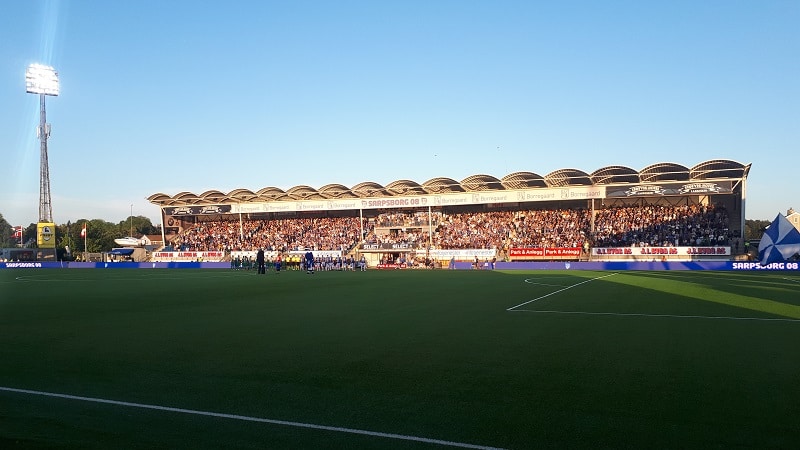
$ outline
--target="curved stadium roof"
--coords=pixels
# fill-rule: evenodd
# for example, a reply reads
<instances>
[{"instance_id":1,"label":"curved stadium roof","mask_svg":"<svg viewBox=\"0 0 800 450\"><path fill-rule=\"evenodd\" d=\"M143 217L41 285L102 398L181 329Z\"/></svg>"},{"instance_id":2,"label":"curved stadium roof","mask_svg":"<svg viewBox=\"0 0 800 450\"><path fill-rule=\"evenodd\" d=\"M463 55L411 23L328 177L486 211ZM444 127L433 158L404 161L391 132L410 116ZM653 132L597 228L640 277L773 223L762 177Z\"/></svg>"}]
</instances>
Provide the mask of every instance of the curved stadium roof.
<instances>
[{"instance_id":1,"label":"curved stadium roof","mask_svg":"<svg viewBox=\"0 0 800 450\"><path fill-rule=\"evenodd\" d=\"M736 161L719 159L702 162L690 168L677 163L663 162L650 165L638 171L625 166L609 166L598 169L590 174L578 169L559 169L544 176L531 172L514 172L499 179L491 175L479 174L470 176L459 182L447 177L437 177L420 184L411 180L401 179L384 186L372 181L366 181L349 188L340 184L328 184L318 189L305 185L295 186L285 191L276 187L266 187L254 192L242 187L225 194L217 190L209 190L199 195L189 192L182 192L172 196L162 193L153 194L146 199L161 207L169 206L206 205L268 201L283 201L381 197L501 190L543 188L596 185L629 184L664 182L680 182L696 180L739 179L747 177L751 164L745 165Z\"/></svg>"}]
</instances>

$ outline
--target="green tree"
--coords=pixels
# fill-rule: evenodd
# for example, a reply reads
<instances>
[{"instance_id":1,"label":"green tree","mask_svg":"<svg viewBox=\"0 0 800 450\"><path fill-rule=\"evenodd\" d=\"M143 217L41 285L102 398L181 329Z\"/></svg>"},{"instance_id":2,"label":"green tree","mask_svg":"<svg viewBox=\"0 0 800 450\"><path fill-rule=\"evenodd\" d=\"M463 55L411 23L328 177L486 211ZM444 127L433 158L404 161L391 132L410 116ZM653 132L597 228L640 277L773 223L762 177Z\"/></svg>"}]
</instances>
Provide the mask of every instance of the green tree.
<instances>
[{"instance_id":1,"label":"green tree","mask_svg":"<svg viewBox=\"0 0 800 450\"><path fill-rule=\"evenodd\" d=\"M120 237L118 231L118 226L100 219L96 219L88 220L82 219L75 223L80 225L79 230L83 228L83 223L87 224L87 232L85 240L85 246L90 253L102 252L111 250L114 246L114 239Z\"/></svg>"},{"instance_id":2,"label":"green tree","mask_svg":"<svg viewBox=\"0 0 800 450\"><path fill-rule=\"evenodd\" d=\"M138 237L142 235L146 235L160 233L160 232L152 223L149 218L142 216L129 216L126 220L122 221L118 225L119 237L126 236Z\"/></svg>"},{"instance_id":3,"label":"green tree","mask_svg":"<svg viewBox=\"0 0 800 450\"><path fill-rule=\"evenodd\" d=\"M37 235L37 223L30 223L23 231L23 246L31 248L38 248Z\"/></svg>"},{"instance_id":4,"label":"green tree","mask_svg":"<svg viewBox=\"0 0 800 450\"><path fill-rule=\"evenodd\" d=\"M17 238L13 238L13 230L14 226L7 222L0 212L0 247L15 247L19 245L20 240ZM32 223L23 229L23 237L22 239L24 247L36 248L36 223Z\"/></svg>"},{"instance_id":5,"label":"green tree","mask_svg":"<svg viewBox=\"0 0 800 450\"><path fill-rule=\"evenodd\" d=\"M14 247L13 230L12 225L7 222L0 213L0 247L4 248L7 247Z\"/></svg>"},{"instance_id":6,"label":"green tree","mask_svg":"<svg viewBox=\"0 0 800 450\"><path fill-rule=\"evenodd\" d=\"M760 240L766 228L772 221L766 220L756 220L746 219L745 222L745 231L744 236L746 241L756 240Z\"/></svg>"},{"instance_id":7,"label":"green tree","mask_svg":"<svg viewBox=\"0 0 800 450\"><path fill-rule=\"evenodd\" d=\"M68 259L74 255L76 251L83 251L82 245L78 245L81 240L80 237L80 229L69 221L65 224L55 226L57 231L56 231L58 238L57 243L57 247L59 250L63 249L63 255L62 259ZM66 249L69 249L69 253L67 253Z\"/></svg>"},{"instance_id":8,"label":"green tree","mask_svg":"<svg viewBox=\"0 0 800 450\"><path fill-rule=\"evenodd\" d=\"M69 221L65 224L56 225L56 247L60 257L66 257L66 248L69 247L72 255L83 252L85 248L92 253L109 251L116 246L114 239L131 234L131 226L133 230L133 235L137 237L146 234L160 234L160 229L153 225L149 218L142 216L132 216L117 224L100 219L80 219L73 223ZM0 213L0 247L15 247L20 241L13 239L13 228ZM37 248L37 223L32 223L23 228L23 247ZM85 223L87 227L87 234L86 239L80 235Z\"/></svg>"}]
</instances>

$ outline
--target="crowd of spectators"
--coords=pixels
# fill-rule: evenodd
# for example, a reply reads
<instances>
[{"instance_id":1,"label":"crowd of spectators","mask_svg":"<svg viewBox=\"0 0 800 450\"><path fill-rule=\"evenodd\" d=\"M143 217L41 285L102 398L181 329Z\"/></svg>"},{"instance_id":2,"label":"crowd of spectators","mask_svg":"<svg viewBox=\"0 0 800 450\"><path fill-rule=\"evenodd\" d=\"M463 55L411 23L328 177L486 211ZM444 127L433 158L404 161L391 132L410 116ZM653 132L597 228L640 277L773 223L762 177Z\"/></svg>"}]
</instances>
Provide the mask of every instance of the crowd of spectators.
<instances>
[{"instance_id":1,"label":"crowd of spectators","mask_svg":"<svg viewBox=\"0 0 800 450\"><path fill-rule=\"evenodd\" d=\"M418 211L416 212L389 212L380 214L375 220L376 227L411 228L427 227L429 223L428 211ZM430 222L434 227L438 225L442 217L442 213L437 211L432 211L430 217Z\"/></svg>"},{"instance_id":2,"label":"crowd of spectators","mask_svg":"<svg viewBox=\"0 0 800 450\"><path fill-rule=\"evenodd\" d=\"M528 247L550 248L557 247L582 247L590 228L590 212L585 209L557 209L553 210L532 210L516 212L513 221L514 227L505 244L509 247L523 248Z\"/></svg>"},{"instance_id":3,"label":"crowd of spectators","mask_svg":"<svg viewBox=\"0 0 800 450\"><path fill-rule=\"evenodd\" d=\"M592 211L584 209L529 210L510 212L487 212L449 215L445 216L433 237L434 245L440 248L545 248L561 247L582 248L586 244L596 247L694 246L729 245L734 237L729 226L729 218L725 209L711 205L680 205L674 206L645 205L603 208L595 210L592 228Z\"/></svg>"},{"instance_id":4,"label":"crowd of spectators","mask_svg":"<svg viewBox=\"0 0 800 450\"><path fill-rule=\"evenodd\" d=\"M693 246L727 245L733 237L730 231L728 214L724 208L702 205L657 206L652 205L634 207L614 207L597 211L595 218L593 245L598 247Z\"/></svg>"},{"instance_id":5,"label":"crowd of spectators","mask_svg":"<svg viewBox=\"0 0 800 450\"><path fill-rule=\"evenodd\" d=\"M329 250L346 251L361 241L361 225L359 217L346 217L336 218L327 217L323 218L300 218L265 220L254 220L242 221L242 234L239 233L239 221L214 221L198 223L189 228L173 240L173 246L182 250L199 251L235 251L261 249L272 251L286 251L310 249L315 250Z\"/></svg>"},{"instance_id":6,"label":"crowd of spectators","mask_svg":"<svg viewBox=\"0 0 800 450\"><path fill-rule=\"evenodd\" d=\"M435 218L431 236L427 231L427 220L416 219L416 223L422 223L422 227L412 229L415 218L408 214L396 213L388 214L386 218L379 216L376 222L379 226L406 227L410 228L393 229L387 234L369 236L367 243L393 243L424 244L430 241L435 248L450 249L528 247L580 247L585 239L584 231L588 229L588 212L584 210L556 209L558 210L538 210L483 212L444 214L439 213Z\"/></svg>"},{"instance_id":7,"label":"crowd of spectators","mask_svg":"<svg viewBox=\"0 0 800 450\"><path fill-rule=\"evenodd\" d=\"M427 244L429 241L429 233L426 231L417 231L413 230L392 230L387 233L369 233L365 239L365 244L396 244L423 245Z\"/></svg>"},{"instance_id":8,"label":"crowd of spectators","mask_svg":"<svg viewBox=\"0 0 800 450\"><path fill-rule=\"evenodd\" d=\"M365 244L409 244L422 247L429 243L440 249L560 247L583 248L585 244L598 247L729 245L733 238L726 209L710 205L640 205L607 207L593 211L584 208L567 209L480 212L445 214L437 212L430 230L427 212L388 212L369 219L354 217L294 218L267 220L246 220L240 225L238 220L201 222L187 229L172 242L176 249L197 251L225 251L258 249L284 251L309 249L348 251L361 242L363 228Z\"/></svg>"},{"instance_id":9,"label":"crowd of spectators","mask_svg":"<svg viewBox=\"0 0 800 450\"><path fill-rule=\"evenodd\" d=\"M210 221L198 223L185 230L178 236L171 241L171 245L174 249L184 251L209 251L242 250L244 241L240 236L240 224L238 220L228 220L226 221ZM257 225L257 222L251 221L244 221L241 226L246 236L249 236Z\"/></svg>"},{"instance_id":10,"label":"crowd of spectators","mask_svg":"<svg viewBox=\"0 0 800 450\"><path fill-rule=\"evenodd\" d=\"M480 213L469 213L447 214L442 220L433 237L434 244L437 248L452 249L461 249L500 248L513 229L513 221L514 212L482 212Z\"/></svg>"}]
</instances>

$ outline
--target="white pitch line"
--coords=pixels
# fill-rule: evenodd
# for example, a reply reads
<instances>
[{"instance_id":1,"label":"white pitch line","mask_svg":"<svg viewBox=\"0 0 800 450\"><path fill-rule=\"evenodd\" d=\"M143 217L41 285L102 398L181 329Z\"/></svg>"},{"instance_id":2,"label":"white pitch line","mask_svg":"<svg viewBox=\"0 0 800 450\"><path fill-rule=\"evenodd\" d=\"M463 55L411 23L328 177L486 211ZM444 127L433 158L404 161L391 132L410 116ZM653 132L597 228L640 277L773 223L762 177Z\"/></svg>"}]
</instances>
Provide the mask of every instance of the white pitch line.
<instances>
[{"instance_id":1,"label":"white pitch line","mask_svg":"<svg viewBox=\"0 0 800 450\"><path fill-rule=\"evenodd\" d=\"M528 304L542 299L575 287L589 282L608 277L619 274L616 272L611 274L605 275L587 280L581 282L547 294L539 297L520 304L509 308L506 311L510 311L514 309Z\"/></svg>"},{"instance_id":2,"label":"white pitch line","mask_svg":"<svg viewBox=\"0 0 800 450\"><path fill-rule=\"evenodd\" d=\"M746 317L712 316L690 315L653 314L637 313L596 312L574 311L540 310L530 310L518 309L512 312L524 312L533 313L556 314L589 315L621 316L624 317L628 316L639 317L670 318L712 319L713 320L735 320L758 321L771 321L794 322L800 322L800 319L782 318L768 318Z\"/></svg>"},{"instance_id":3,"label":"white pitch line","mask_svg":"<svg viewBox=\"0 0 800 450\"><path fill-rule=\"evenodd\" d=\"M800 280L796 280L791 278L783 277L781 278L784 280L790 281L796 283L800 283Z\"/></svg>"},{"instance_id":4,"label":"white pitch line","mask_svg":"<svg viewBox=\"0 0 800 450\"><path fill-rule=\"evenodd\" d=\"M321 425L306 423L237 415L154 405L112 400L99 398L87 397L7 387L0 386L0 391L43 396L97 403L179 413L263 423L303 428L346 433L433 444L445 446L484 450L502 450L502 448L464 443L406 435L379 432L357 429Z\"/></svg>"},{"instance_id":5,"label":"white pitch line","mask_svg":"<svg viewBox=\"0 0 800 450\"><path fill-rule=\"evenodd\" d=\"M533 285L543 286L552 287L564 287L564 285L555 285L551 284L539 283L528 281L531 279L527 279L523 282Z\"/></svg>"}]
</instances>

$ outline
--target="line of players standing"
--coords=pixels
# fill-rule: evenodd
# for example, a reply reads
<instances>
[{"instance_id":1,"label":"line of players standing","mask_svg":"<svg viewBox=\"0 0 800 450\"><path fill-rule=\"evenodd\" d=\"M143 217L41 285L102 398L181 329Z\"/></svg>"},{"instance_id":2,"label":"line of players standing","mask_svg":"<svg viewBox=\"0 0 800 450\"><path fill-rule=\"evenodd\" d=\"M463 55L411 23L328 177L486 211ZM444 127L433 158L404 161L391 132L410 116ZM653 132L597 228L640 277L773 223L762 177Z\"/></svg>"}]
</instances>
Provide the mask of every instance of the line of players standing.
<instances>
[{"instance_id":1,"label":"line of players standing","mask_svg":"<svg viewBox=\"0 0 800 450\"><path fill-rule=\"evenodd\" d=\"M274 258L266 257L263 250L259 250L254 258L246 256L238 256L231 258L231 270L257 270L260 275L272 270L279 274L282 269L289 270L305 270L310 273L317 271L366 271L367 267L366 258L362 255L360 259L349 256L336 256L314 257L312 252L307 252L304 256L296 255L278 256Z\"/></svg>"}]
</instances>

